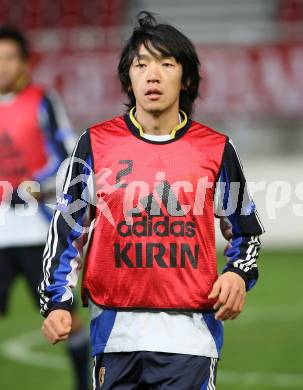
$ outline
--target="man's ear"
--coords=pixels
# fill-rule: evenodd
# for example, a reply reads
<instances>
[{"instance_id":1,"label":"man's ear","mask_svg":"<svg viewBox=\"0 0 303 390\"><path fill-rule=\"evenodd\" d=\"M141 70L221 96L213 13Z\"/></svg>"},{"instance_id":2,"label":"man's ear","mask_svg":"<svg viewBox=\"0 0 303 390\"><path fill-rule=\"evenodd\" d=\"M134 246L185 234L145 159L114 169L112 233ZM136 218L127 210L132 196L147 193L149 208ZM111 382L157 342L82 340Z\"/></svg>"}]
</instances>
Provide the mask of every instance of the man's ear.
<instances>
[{"instance_id":1,"label":"man's ear","mask_svg":"<svg viewBox=\"0 0 303 390\"><path fill-rule=\"evenodd\" d=\"M188 89L191 83L191 80L187 80L187 81L182 83L181 87L181 91L182 90L184 91Z\"/></svg>"}]
</instances>

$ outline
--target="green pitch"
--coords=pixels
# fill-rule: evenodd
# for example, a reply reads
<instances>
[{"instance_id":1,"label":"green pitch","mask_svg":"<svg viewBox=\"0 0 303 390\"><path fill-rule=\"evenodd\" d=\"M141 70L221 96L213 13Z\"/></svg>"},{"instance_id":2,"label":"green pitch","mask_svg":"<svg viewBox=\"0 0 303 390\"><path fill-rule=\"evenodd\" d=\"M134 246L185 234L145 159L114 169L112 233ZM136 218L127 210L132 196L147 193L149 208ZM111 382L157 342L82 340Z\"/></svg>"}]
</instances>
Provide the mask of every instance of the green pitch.
<instances>
[{"instance_id":1,"label":"green pitch","mask_svg":"<svg viewBox=\"0 0 303 390\"><path fill-rule=\"evenodd\" d=\"M256 287L249 293L245 310L237 320L225 323L225 345L218 375L218 390L252 390L303 389L303 301L302 288L303 262L302 251L297 250L279 251L264 251L261 254L259 262L261 277ZM25 284L20 280L16 285L11 298L10 316L0 320L0 389L7 390L52 390L72 390L71 370L62 345L48 346L39 334L42 319L33 306ZM87 317L87 310L82 310L85 321Z\"/></svg>"}]
</instances>

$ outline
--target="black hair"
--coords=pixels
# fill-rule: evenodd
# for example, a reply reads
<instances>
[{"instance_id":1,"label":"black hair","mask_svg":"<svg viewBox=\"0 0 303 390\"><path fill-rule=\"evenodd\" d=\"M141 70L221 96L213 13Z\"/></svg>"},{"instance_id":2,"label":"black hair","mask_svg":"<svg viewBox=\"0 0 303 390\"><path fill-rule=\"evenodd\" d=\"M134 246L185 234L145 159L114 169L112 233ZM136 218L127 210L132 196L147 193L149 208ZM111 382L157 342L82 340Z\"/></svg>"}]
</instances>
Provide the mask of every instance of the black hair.
<instances>
[{"instance_id":1,"label":"black hair","mask_svg":"<svg viewBox=\"0 0 303 390\"><path fill-rule=\"evenodd\" d=\"M19 46L21 57L26 60L29 56L29 49L27 41L24 35L18 30L12 27L8 26L0 26L0 40L9 40L13 41Z\"/></svg>"},{"instance_id":2,"label":"black hair","mask_svg":"<svg viewBox=\"0 0 303 390\"><path fill-rule=\"evenodd\" d=\"M130 87L131 83L129 75L129 70L133 60L138 54L140 46L143 44L150 53L154 54L153 49L159 52L166 57L174 57L176 61L182 65L183 70L182 83L186 89L181 89L179 103L180 109L184 110L189 117L193 110L193 104L198 95L199 85L201 78L199 72L200 63L195 49L191 41L182 33L172 26L167 24L158 24L152 13L145 11L141 11L137 17L138 25L134 28L133 32L122 51L118 67L118 73L123 92L127 94L128 98L128 103L126 104L129 109L135 105L135 97Z\"/></svg>"}]
</instances>

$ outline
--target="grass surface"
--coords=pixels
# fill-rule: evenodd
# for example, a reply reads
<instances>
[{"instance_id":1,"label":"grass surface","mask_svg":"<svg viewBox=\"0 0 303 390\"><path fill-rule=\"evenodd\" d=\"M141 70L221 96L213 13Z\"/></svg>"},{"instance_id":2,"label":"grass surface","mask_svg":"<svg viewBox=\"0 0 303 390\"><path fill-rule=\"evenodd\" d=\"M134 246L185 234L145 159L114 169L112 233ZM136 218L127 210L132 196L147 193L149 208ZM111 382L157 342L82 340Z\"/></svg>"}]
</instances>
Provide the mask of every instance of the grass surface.
<instances>
[{"instance_id":1,"label":"grass surface","mask_svg":"<svg viewBox=\"0 0 303 390\"><path fill-rule=\"evenodd\" d=\"M263 251L259 262L260 280L253 290L248 295L246 307L241 316L235 321L225 323L225 344L218 372L218 390L231 390L256 389L260 390L289 389L303 389L303 311L302 292L303 256L299 251L290 250L286 251ZM8 317L0 321L0 390L72 390L71 372L62 344L50 348L39 335L42 319L31 302L31 298L23 281L18 279L12 293L10 312ZM87 312L82 310L86 322ZM23 361L16 361L17 354ZM23 348L20 353L20 344Z\"/></svg>"}]
</instances>

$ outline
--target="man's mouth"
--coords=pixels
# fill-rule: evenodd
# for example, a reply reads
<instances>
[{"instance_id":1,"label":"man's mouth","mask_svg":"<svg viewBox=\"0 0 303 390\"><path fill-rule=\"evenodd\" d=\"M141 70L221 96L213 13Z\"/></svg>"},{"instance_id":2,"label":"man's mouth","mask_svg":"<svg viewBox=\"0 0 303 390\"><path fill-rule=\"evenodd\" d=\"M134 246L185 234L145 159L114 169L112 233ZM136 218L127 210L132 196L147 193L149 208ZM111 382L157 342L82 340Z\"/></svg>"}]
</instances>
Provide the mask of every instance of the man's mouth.
<instances>
[{"instance_id":1,"label":"man's mouth","mask_svg":"<svg viewBox=\"0 0 303 390\"><path fill-rule=\"evenodd\" d=\"M152 89L147 90L145 94L145 96L149 96L147 97L152 100L156 100L159 99L162 94L161 91L155 88L150 88Z\"/></svg>"}]
</instances>

